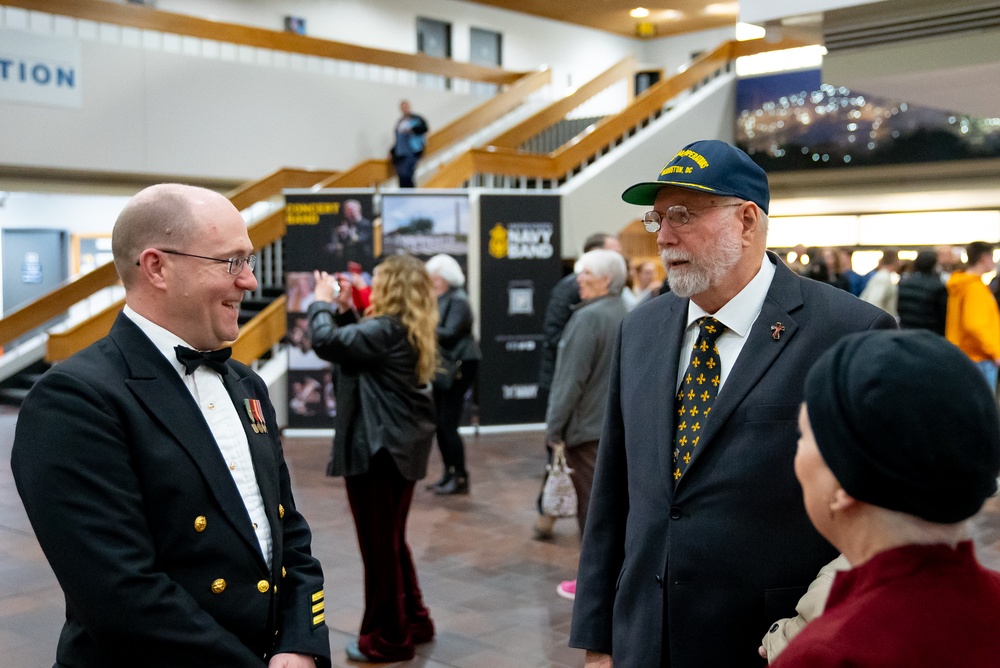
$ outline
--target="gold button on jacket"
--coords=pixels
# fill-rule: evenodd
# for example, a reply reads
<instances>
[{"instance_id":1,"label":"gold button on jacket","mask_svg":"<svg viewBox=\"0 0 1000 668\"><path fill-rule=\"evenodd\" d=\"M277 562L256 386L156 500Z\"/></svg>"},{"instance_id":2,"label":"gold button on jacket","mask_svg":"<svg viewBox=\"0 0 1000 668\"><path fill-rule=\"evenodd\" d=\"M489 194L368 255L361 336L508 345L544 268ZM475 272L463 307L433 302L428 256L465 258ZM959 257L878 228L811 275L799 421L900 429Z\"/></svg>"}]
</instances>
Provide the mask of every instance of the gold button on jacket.
<instances>
[{"instance_id":1,"label":"gold button on jacket","mask_svg":"<svg viewBox=\"0 0 1000 668\"><path fill-rule=\"evenodd\" d=\"M219 594L223 592L226 588L227 584L225 580L220 578L213 581L211 586L213 593Z\"/></svg>"},{"instance_id":2,"label":"gold button on jacket","mask_svg":"<svg viewBox=\"0 0 1000 668\"><path fill-rule=\"evenodd\" d=\"M203 532L207 525L207 520L205 516L197 516L194 521L194 528L196 532Z\"/></svg>"},{"instance_id":3,"label":"gold button on jacket","mask_svg":"<svg viewBox=\"0 0 1000 668\"><path fill-rule=\"evenodd\" d=\"M282 504L279 504L278 508L279 514L279 518L283 518L285 513L285 511Z\"/></svg>"},{"instance_id":4,"label":"gold button on jacket","mask_svg":"<svg viewBox=\"0 0 1000 668\"><path fill-rule=\"evenodd\" d=\"M268 592L270 588L269 582L265 580L260 580L257 585L258 590L262 593Z\"/></svg>"}]
</instances>

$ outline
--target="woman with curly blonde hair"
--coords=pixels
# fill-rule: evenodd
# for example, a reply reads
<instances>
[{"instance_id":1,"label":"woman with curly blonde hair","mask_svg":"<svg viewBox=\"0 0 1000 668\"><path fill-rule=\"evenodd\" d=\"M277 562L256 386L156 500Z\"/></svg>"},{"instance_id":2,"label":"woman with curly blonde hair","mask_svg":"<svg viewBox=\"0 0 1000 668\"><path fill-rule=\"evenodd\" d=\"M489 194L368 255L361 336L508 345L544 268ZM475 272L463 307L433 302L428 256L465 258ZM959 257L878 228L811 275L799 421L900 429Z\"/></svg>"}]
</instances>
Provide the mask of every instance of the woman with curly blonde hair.
<instances>
[{"instance_id":1,"label":"woman with curly blonde hair","mask_svg":"<svg viewBox=\"0 0 1000 668\"><path fill-rule=\"evenodd\" d=\"M317 271L315 301L307 310L313 347L319 357L334 363L336 403L335 436L327 475L344 477L365 570L365 611L358 638L345 647L348 658L356 661L379 662L406 661L414 656L414 645L431 640L435 629L423 601L409 547L405 539L407 517L416 481L425 476L435 427L435 410L429 382L436 368L437 305L430 278L422 263L410 255L395 255L385 260L374 270L371 303L362 319L353 309L350 279Z\"/></svg>"}]
</instances>

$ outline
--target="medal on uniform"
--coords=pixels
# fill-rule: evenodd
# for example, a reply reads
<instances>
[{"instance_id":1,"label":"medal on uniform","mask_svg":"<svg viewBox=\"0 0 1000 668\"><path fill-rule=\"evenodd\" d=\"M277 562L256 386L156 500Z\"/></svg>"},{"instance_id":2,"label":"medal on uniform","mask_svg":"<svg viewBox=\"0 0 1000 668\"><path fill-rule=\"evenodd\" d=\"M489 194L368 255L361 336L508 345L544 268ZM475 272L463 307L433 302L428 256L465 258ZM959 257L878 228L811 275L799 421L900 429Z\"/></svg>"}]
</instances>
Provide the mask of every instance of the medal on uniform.
<instances>
[{"instance_id":1,"label":"medal on uniform","mask_svg":"<svg viewBox=\"0 0 1000 668\"><path fill-rule=\"evenodd\" d=\"M249 418L250 416L251 425L255 433L267 433L267 429L261 406L260 401L255 399L245 399L244 402Z\"/></svg>"}]
</instances>

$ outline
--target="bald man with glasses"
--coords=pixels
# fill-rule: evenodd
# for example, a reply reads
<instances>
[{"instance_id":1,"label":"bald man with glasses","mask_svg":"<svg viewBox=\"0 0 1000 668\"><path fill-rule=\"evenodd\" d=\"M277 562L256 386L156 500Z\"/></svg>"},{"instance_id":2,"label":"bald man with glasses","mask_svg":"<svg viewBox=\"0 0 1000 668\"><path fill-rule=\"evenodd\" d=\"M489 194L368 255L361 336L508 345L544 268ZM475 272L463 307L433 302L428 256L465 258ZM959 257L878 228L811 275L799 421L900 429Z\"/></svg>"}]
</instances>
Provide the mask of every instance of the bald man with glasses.
<instances>
[{"instance_id":1,"label":"bald man with glasses","mask_svg":"<svg viewBox=\"0 0 1000 668\"><path fill-rule=\"evenodd\" d=\"M330 667L322 569L310 552L311 535L304 517L297 511L266 386L250 368L230 359L229 344L239 336L239 306L245 292L256 289L253 249L242 216L224 196L202 188L163 183L141 191L124 206L111 236L114 262L126 289L126 305L108 336L49 370L28 394L18 417L11 464L17 486L34 531L66 597L66 617L56 652L56 668L267 666L271 668Z\"/></svg>"},{"instance_id":2,"label":"bald man with glasses","mask_svg":"<svg viewBox=\"0 0 1000 668\"><path fill-rule=\"evenodd\" d=\"M766 174L742 150L713 139L688 145L667 162L656 181L635 184L621 195L626 202L653 208L642 218L647 230L655 234L672 292L638 306L623 320L614 349L609 395L579 567L570 645L587 650L587 666L699 668L737 668L766 665L758 654L759 640L775 619L793 615L796 603L820 569L837 554L809 523L792 467L797 438L797 416L806 373L815 359L847 332L896 326L894 318L834 287L798 277L765 249L769 190Z\"/></svg>"}]
</instances>

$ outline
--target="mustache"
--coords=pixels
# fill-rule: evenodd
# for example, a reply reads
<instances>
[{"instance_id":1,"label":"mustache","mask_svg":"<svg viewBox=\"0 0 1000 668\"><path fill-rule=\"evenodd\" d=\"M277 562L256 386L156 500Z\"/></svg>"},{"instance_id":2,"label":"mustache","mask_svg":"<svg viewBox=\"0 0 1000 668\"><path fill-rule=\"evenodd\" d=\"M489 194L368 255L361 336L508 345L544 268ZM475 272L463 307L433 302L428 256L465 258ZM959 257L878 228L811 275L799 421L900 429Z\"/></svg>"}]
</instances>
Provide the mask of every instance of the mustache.
<instances>
[{"instance_id":1,"label":"mustache","mask_svg":"<svg viewBox=\"0 0 1000 668\"><path fill-rule=\"evenodd\" d=\"M682 261L687 262L691 262L691 255L679 249L673 248L671 249L662 249L660 252L661 261L665 263Z\"/></svg>"}]
</instances>

